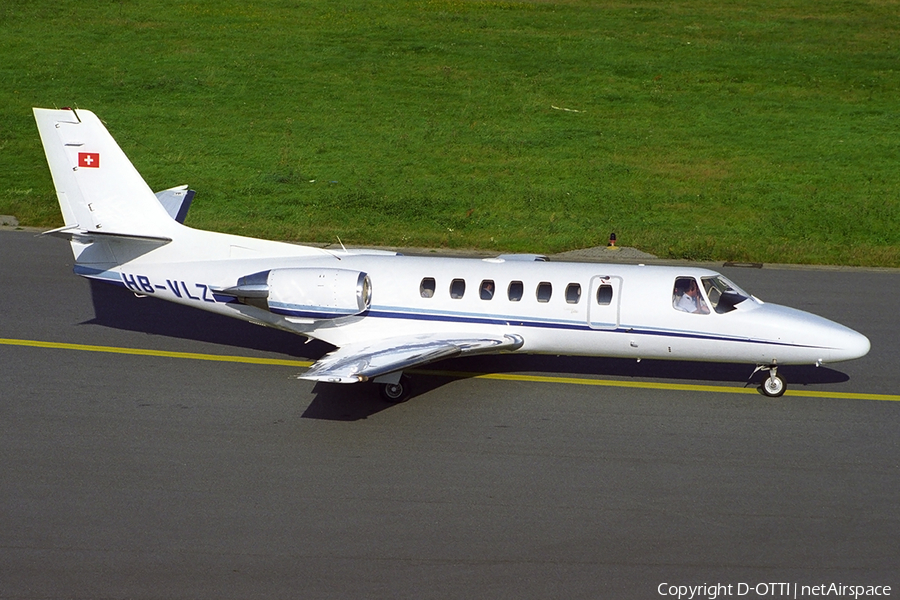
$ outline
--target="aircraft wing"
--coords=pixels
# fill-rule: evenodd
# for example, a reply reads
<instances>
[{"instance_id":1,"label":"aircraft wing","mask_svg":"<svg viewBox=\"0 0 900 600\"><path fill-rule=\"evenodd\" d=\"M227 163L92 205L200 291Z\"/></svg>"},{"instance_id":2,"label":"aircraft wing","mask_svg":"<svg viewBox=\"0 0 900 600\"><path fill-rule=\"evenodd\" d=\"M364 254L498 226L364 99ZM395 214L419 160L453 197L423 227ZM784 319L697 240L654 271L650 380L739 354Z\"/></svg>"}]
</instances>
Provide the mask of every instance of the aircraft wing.
<instances>
[{"instance_id":1,"label":"aircraft wing","mask_svg":"<svg viewBox=\"0 0 900 600\"><path fill-rule=\"evenodd\" d=\"M520 348L525 343L521 336L513 334L499 335L435 333L395 337L376 341L345 345L323 357L299 378L309 380L342 383L352 383L364 381L397 371L424 365L434 361L455 356L510 351Z\"/></svg>"}]
</instances>

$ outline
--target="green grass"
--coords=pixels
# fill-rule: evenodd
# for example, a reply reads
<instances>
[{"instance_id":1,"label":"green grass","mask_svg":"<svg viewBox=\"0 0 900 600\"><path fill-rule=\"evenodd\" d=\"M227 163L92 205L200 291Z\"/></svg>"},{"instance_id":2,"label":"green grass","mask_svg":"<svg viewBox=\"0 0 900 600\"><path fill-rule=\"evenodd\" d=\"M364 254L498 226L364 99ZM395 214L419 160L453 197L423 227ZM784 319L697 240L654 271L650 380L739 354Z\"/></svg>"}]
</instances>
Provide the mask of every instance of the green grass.
<instances>
[{"instance_id":1,"label":"green grass","mask_svg":"<svg viewBox=\"0 0 900 600\"><path fill-rule=\"evenodd\" d=\"M62 224L30 108L75 105L98 113L154 190L188 182L198 192L188 225L270 238L362 244L438 246L545 252L604 244L611 230L626 244L665 257L781 262L900 266L900 6L890 0L752 1L732 5L710 0L615 2L340 1L172 2L157 0L75 3L40 0L6 4L0 15L0 214L15 214L24 225L53 226Z\"/></svg>"}]
</instances>

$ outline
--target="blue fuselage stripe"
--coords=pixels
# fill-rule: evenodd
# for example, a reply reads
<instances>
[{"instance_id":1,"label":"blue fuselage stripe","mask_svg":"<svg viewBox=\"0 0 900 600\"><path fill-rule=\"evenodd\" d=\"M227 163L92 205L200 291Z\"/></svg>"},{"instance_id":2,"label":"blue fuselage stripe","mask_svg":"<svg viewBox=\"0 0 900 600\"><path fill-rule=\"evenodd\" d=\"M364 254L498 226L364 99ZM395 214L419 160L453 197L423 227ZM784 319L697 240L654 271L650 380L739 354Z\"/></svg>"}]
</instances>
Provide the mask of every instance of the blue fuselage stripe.
<instances>
[{"instance_id":1,"label":"blue fuselage stripe","mask_svg":"<svg viewBox=\"0 0 900 600\"><path fill-rule=\"evenodd\" d=\"M613 333L686 339L761 344L787 347L808 348L821 348L817 346L810 346L793 344L782 342L685 331L673 331L650 329L643 329L627 326L614 327L610 324L597 324L596 328L582 322L527 320L511 317L503 318L441 313L412 313L393 310L370 310L359 316L379 318L460 323L538 328L573 331L600 331L606 333Z\"/></svg>"}]
</instances>

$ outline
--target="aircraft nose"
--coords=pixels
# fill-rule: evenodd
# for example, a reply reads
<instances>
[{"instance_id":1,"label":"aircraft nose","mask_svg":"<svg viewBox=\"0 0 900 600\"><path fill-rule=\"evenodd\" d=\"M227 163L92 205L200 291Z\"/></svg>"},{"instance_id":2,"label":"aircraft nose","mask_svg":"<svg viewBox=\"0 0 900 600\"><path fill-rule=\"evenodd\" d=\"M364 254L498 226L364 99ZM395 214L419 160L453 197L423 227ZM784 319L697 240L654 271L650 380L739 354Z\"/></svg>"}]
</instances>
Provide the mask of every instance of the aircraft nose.
<instances>
[{"instance_id":1,"label":"aircraft nose","mask_svg":"<svg viewBox=\"0 0 900 600\"><path fill-rule=\"evenodd\" d=\"M870 341L866 336L851 329L847 329L835 340L834 349L835 356L829 360L837 361L850 360L860 358L866 355L869 351L871 347Z\"/></svg>"},{"instance_id":2,"label":"aircraft nose","mask_svg":"<svg viewBox=\"0 0 900 600\"><path fill-rule=\"evenodd\" d=\"M783 306L767 304L762 306L765 321L776 334L776 338L781 344L786 342L798 348L798 352L790 359L800 363L805 362L830 363L856 359L864 356L870 351L870 342L867 337L843 325L820 316Z\"/></svg>"}]
</instances>

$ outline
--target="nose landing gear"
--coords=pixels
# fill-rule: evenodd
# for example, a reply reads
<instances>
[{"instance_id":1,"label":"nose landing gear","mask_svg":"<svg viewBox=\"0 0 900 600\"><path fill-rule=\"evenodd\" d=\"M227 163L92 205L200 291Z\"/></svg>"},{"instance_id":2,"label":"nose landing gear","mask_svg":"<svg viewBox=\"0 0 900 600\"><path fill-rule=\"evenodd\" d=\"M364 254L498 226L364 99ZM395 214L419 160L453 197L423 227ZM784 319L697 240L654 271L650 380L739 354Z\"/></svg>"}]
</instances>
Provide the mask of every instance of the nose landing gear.
<instances>
[{"instance_id":1,"label":"nose landing gear","mask_svg":"<svg viewBox=\"0 0 900 600\"><path fill-rule=\"evenodd\" d=\"M765 379L760 388L764 395L771 397L779 397L783 395L787 387L784 377L775 373L774 369L770 372L770 376Z\"/></svg>"},{"instance_id":2,"label":"nose landing gear","mask_svg":"<svg viewBox=\"0 0 900 600\"><path fill-rule=\"evenodd\" d=\"M774 398L780 397L785 393L787 386L785 378L781 375L777 373L777 365L759 365L751 375L751 379L758 371L768 371L768 375L759 387L760 392L769 397Z\"/></svg>"}]
</instances>

